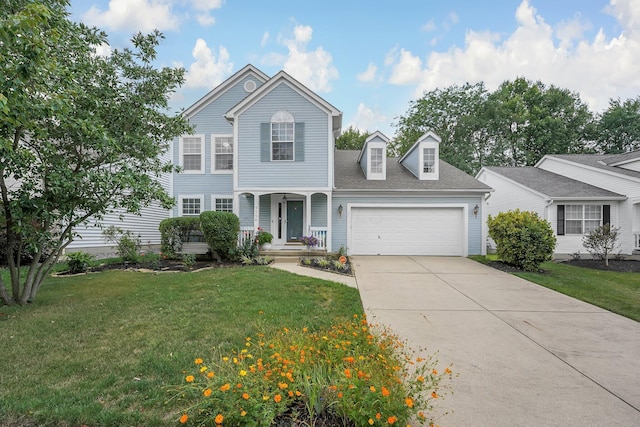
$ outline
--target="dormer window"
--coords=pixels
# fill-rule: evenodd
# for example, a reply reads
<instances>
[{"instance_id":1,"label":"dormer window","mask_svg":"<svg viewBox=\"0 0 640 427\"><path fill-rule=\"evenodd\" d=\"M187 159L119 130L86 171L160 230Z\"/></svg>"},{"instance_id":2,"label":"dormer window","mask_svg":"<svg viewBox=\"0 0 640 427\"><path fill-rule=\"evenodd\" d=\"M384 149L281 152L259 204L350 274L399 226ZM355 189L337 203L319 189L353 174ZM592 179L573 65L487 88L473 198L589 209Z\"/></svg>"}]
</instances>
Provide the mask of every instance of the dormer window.
<instances>
[{"instance_id":1,"label":"dormer window","mask_svg":"<svg viewBox=\"0 0 640 427\"><path fill-rule=\"evenodd\" d=\"M437 135L430 130L417 140L402 157L399 161L407 170L420 180L439 180L439 144L441 141Z\"/></svg>"},{"instance_id":2,"label":"dormer window","mask_svg":"<svg viewBox=\"0 0 640 427\"><path fill-rule=\"evenodd\" d=\"M435 161L436 157L435 148L423 148L423 173L435 173Z\"/></svg>"},{"instance_id":3,"label":"dormer window","mask_svg":"<svg viewBox=\"0 0 640 427\"><path fill-rule=\"evenodd\" d=\"M357 160L368 181L369 180L386 180L386 148L389 141L385 135L378 131L377 131L367 137Z\"/></svg>"},{"instance_id":4,"label":"dormer window","mask_svg":"<svg viewBox=\"0 0 640 427\"><path fill-rule=\"evenodd\" d=\"M371 153L370 164L371 168L370 173L375 174L382 174L383 172L384 148L371 148L370 153Z\"/></svg>"}]
</instances>

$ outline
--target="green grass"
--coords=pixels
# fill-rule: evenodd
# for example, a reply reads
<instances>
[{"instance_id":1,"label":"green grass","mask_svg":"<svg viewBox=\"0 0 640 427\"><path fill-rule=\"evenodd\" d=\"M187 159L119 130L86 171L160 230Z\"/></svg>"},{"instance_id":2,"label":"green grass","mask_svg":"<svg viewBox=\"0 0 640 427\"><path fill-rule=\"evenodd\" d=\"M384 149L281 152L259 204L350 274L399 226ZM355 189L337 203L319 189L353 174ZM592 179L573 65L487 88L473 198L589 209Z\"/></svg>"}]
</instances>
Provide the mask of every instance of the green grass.
<instances>
[{"instance_id":1,"label":"green grass","mask_svg":"<svg viewBox=\"0 0 640 427\"><path fill-rule=\"evenodd\" d=\"M516 273L516 275L532 282L597 306L640 322L640 273L623 273L590 269L552 262L543 263L541 267L544 273ZM494 256L490 258L473 256L474 260L484 263L498 259Z\"/></svg>"},{"instance_id":2,"label":"green grass","mask_svg":"<svg viewBox=\"0 0 640 427\"><path fill-rule=\"evenodd\" d=\"M114 271L64 278L48 278L33 304L26 307L0 307L0 353L3 357L0 378L0 420L28 419L37 425L61 426L65 425L114 426L126 425L153 426L175 425L178 403L164 404L168 396L164 386L182 383L184 370L191 367L195 357L212 357L216 350L228 351L242 347L247 336L284 327L307 327L314 330L363 312L357 290L342 285L294 275L266 267L249 268L225 268L189 273L156 274Z\"/></svg>"}]
</instances>

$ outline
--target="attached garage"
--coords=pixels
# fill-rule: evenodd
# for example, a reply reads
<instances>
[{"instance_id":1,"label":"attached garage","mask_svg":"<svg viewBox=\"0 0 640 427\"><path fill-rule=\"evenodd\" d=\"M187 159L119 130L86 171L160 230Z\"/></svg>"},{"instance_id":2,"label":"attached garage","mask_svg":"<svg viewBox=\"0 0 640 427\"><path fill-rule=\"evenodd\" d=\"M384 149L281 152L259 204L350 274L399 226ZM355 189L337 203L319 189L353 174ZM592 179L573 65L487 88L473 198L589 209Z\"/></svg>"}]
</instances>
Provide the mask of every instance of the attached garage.
<instances>
[{"instance_id":1,"label":"attached garage","mask_svg":"<svg viewBox=\"0 0 640 427\"><path fill-rule=\"evenodd\" d=\"M408 255L467 256L467 236L466 205L453 205L449 204L437 205L361 205L353 204L348 207L348 246L350 255Z\"/></svg>"}]
</instances>

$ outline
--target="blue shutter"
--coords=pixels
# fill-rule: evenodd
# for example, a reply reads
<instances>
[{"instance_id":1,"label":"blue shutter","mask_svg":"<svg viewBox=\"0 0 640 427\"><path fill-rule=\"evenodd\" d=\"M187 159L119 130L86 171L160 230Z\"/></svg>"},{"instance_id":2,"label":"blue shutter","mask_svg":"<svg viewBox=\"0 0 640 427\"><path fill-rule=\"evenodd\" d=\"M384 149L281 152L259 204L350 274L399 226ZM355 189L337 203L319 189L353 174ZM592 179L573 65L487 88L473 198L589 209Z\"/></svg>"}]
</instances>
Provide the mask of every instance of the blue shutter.
<instances>
[{"instance_id":1,"label":"blue shutter","mask_svg":"<svg viewBox=\"0 0 640 427\"><path fill-rule=\"evenodd\" d=\"M294 156L296 162L304 162L304 122L299 123L295 123L294 148L295 152Z\"/></svg>"},{"instance_id":2,"label":"blue shutter","mask_svg":"<svg viewBox=\"0 0 640 427\"><path fill-rule=\"evenodd\" d=\"M271 159L271 128L270 123L260 123L260 142L261 158L261 162L269 162Z\"/></svg>"}]
</instances>

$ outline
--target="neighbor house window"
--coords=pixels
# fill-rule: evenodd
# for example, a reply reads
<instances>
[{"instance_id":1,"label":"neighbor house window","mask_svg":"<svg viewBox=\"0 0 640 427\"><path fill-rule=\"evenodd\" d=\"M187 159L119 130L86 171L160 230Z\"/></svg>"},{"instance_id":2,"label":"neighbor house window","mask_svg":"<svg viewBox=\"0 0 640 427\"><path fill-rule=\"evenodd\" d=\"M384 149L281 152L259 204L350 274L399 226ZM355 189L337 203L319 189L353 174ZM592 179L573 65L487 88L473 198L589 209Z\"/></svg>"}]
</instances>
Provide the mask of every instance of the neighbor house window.
<instances>
[{"instance_id":1,"label":"neighbor house window","mask_svg":"<svg viewBox=\"0 0 640 427\"><path fill-rule=\"evenodd\" d=\"M214 209L215 211L226 212L233 212L233 198L227 197L214 197Z\"/></svg>"},{"instance_id":2,"label":"neighbor house window","mask_svg":"<svg viewBox=\"0 0 640 427\"><path fill-rule=\"evenodd\" d=\"M435 148L423 148L423 173L435 173Z\"/></svg>"},{"instance_id":3,"label":"neighbor house window","mask_svg":"<svg viewBox=\"0 0 640 427\"><path fill-rule=\"evenodd\" d=\"M180 160L184 173L202 173L204 170L204 135L195 135L191 136L180 137Z\"/></svg>"},{"instance_id":4,"label":"neighbor house window","mask_svg":"<svg viewBox=\"0 0 640 427\"><path fill-rule=\"evenodd\" d=\"M383 174L383 148L371 148L370 153L370 157L371 173Z\"/></svg>"},{"instance_id":5,"label":"neighbor house window","mask_svg":"<svg viewBox=\"0 0 640 427\"><path fill-rule=\"evenodd\" d=\"M271 159L275 161L294 161L294 119L292 115L285 111L279 111L272 116L271 125Z\"/></svg>"},{"instance_id":6,"label":"neighbor house window","mask_svg":"<svg viewBox=\"0 0 640 427\"><path fill-rule=\"evenodd\" d=\"M214 143L213 156L214 154L213 164L214 168L214 172L231 172L233 169L233 136L230 135L226 136L213 136Z\"/></svg>"},{"instance_id":7,"label":"neighbor house window","mask_svg":"<svg viewBox=\"0 0 640 427\"><path fill-rule=\"evenodd\" d=\"M180 212L182 216L193 216L198 215L202 212L203 200L203 196L184 196L180 198Z\"/></svg>"},{"instance_id":8,"label":"neighbor house window","mask_svg":"<svg viewBox=\"0 0 640 427\"><path fill-rule=\"evenodd\" d=\"M603 212L602 205L565 205L564 209L565 215L565 230L566 234L580 234L580 235L589 233L602 225Z\"/></svg>"}]
</instances>

